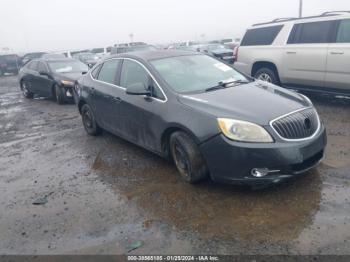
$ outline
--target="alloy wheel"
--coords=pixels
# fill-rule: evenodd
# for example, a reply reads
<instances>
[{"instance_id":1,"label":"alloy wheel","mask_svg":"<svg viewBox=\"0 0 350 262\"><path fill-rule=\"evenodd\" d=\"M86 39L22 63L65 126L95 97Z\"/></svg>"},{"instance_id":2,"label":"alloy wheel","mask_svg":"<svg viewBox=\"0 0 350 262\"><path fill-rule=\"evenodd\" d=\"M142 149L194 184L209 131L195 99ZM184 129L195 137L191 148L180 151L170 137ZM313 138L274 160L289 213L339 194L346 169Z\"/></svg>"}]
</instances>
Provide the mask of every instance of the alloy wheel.
<instances>
[{"instance_id":1,"label":"alloy wheel","mask_svg":"<svg viewBox=\"0 0 350 262\"><path fill-rule=\"evenodd\" d=\"M185 175L186 177L189 173L190 169L190 165L188 159L184 150L180 144L176 141L174 145L174 158L176 165L181 171L181 173Z\"/></svg>"},{"instance_id":2,"label":"alloy wheel","mask_svg":"<svg viewBox=\"0 0 350 262\"><path fill-rule=\"evenodd\" d=\"M271 83L272 81L272 79L270 75L266 73L263 73L259 75L258 78L260 80Z\"/></svg>"}]
</instances>

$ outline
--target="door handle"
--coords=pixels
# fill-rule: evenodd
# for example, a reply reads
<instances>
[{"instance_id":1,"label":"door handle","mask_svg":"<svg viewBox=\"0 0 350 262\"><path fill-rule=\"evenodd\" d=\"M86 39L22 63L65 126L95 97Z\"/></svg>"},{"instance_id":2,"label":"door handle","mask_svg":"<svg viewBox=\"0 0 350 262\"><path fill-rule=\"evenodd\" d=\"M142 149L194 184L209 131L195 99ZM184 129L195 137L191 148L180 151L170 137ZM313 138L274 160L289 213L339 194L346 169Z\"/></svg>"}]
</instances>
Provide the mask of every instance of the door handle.
<instances>
[{"instance_id":1,"label":"door handle","mask_svg":"<svg viewBox=\"0 0 350 262\"><path fill-rule=\"evenodd\" d=\"M290 54L297 54L297 52L295 51L288 51L285 53Z\"/></svg>"},{"instance_id":2,"label":"door handle","mask_svg":"<svg viewBox=\"0 0 350 262\"><path fill-rule=\"evenodd\" d=\"M340 55L344 54L344 52L329 52L333 55Z\"/></svg>"}]
</instances>

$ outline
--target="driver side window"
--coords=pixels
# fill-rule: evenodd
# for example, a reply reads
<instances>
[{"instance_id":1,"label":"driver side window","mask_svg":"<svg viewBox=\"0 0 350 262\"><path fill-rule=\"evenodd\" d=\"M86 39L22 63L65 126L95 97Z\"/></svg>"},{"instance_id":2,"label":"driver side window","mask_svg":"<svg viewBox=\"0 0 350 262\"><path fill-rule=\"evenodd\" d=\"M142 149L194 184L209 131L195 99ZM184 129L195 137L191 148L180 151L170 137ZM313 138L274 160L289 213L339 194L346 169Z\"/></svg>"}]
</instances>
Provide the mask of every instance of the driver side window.
<instances>
[{"instance_id":1,"label":"driver side window","mask_svg":"<svg viewBox=\"0 0 350 262\"><path fill-rule=\"evenodd\" d=\"M46 65L42 62L38 62L37 69L38 72L43 72L47 73L48 71Z\"/></svg>"},{"instance_id":2,"label":"driver side window","mask_svg":"<svg viewBox=\"0 0 350 262\"><path fill-rule=\"evenodd\" d=\"M126 88L136 83L141 83L148 89L153 89L151 90L152 94L152 97L162 100L166 100L160 89L148 73L140 64L136 62L131 60L125 59L123 62L120 80L120 86Z\"/></svg>"}]
</instances>

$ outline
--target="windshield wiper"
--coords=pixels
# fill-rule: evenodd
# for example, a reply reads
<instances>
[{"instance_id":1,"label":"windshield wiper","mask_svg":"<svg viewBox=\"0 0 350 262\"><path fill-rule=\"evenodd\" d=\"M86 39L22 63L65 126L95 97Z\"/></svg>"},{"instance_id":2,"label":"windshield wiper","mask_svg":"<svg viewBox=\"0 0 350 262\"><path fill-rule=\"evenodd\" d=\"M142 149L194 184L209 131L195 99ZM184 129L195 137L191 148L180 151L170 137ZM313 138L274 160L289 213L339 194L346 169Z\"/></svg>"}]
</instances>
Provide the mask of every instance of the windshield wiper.
<instances>
[{"instance_id":1,"label":"windshield wiper","mask_svg":"<svg viewBox=\"0 0 350 262\"><path fill-rule=\"evenodd\" d=\"M230 87L231 85L233 86L241 84L246 84L251 82L247 80L233 80L235 81L229 80L230 81L225 80L227 81L220 81L218 84L218 85L205 89L206 92L208 92L220 89L224 89Z\"/></svg>"}]
</instances>

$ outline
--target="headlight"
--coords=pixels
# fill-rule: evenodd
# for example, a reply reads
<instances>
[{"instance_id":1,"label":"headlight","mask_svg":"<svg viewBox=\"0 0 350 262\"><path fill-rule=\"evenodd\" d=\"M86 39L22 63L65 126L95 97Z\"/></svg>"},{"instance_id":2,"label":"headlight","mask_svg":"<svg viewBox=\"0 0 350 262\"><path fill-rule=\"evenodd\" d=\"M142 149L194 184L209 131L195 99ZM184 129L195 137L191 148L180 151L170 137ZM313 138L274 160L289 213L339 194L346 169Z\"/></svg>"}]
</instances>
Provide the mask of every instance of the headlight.
<instances>
[{"instance_id":1,"label":"headlight","mask_svg":"<svg viewBox=\"0 0 350 262\"><path fill-rule=\"evenodd\" d=\"M61 82L63 85L70 86L74 86L74 82L72 81L65 80L61 80Z\"/></svg>"},{"instance_id":2,"label":"headlight","mask_svg":"<svg viewBox=\"0 0 350 262\"><path fill-rule=\"evenodd\" d=\"M224 135L230 139L237 141L246 142L271 143L273 140L269 133L262 127L256 124L244 121L222 118L218 118L218 124L220 128Z\"/></svg>"}]
</instances>

